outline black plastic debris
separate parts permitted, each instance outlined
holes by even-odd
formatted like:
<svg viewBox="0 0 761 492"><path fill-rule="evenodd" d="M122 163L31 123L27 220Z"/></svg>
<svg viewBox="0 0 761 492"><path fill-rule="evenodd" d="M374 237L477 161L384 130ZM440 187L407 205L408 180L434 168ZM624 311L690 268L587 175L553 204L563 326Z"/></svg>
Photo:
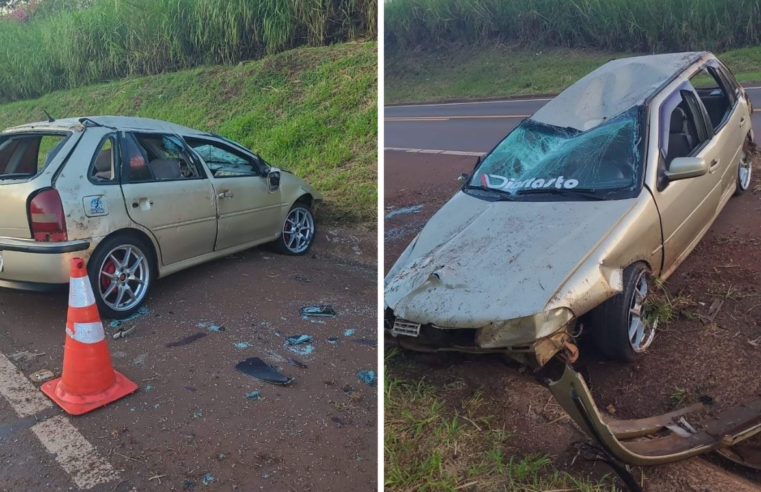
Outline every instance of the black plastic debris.
<svg viewBox="0 0 761 492"><path fill-rule="evenodd" d="M351 385L347 384L345 385L344 385L342 389L347 395L351 395L354 393L354 389Z"/></svg>
<svg viewBox="0 0 761 492"><path fill-rule="evenodd" d="M254 357L245 360L239 363L235 367L235 369L244 374L269 383L277 385L287 385L293 382L296 378L291 378L284 375L275 368L267 364L259 358Z"/></svg>
<svg viewBox="0 0 761 492"><path fill-rule="evenodd" d="M335 345L339 343L339 338L335 337L328 337L326 341L331 344Z"/></svg>
<svg viewBox="0 0 761 492"><path fill-rule="evenodd" d="M287 345L298 345L312 341L313 337L309 335L301 334L303 335L298 335L290 336L285 338Z"/></svg>
<svg viewBox="0 0 761 492"><path fill-rule="evenodd" d="M352 339L351 342L356 344L368 346L377 347L377 340L375 339L359 338L361 339Z"/></svg>
<svg viewBox="0 0 761 492"><path fill-rule="evenodd" d="M303 369L307 369L308 368L307 364L304 363L296 359L292 358L289 357L287 360L289 365L295 366Z"/></svg>
<svg viewBox="0 0 761 492"><path fill-rule="evenodd" d="M317 306L310 306L301 308L301 313L302 317L336 317L336 312L332 305L321 305Z"/></svg>
<svg viewBox="0 0 761 492"><path fill-rule="evenodd" d="M190 386L186 386L185 389L191 392L195 392L198 390L194 387Z"/></svg>
<svg viewBox="0 0 761 492"><path fill-rule="evenodd" d="M343 426L345 423L345 421L339 417L332 417L331 420L333 422L337 424L338 424L339 427Z"/></svg>
<svg viewBox="0 0 761 492"><path fill-rule="evenodd" d="M207 336L206 334L201 332L202 333L197 333L193 335L188 336L177 341L165 344L165 347L169 348L174 347L186 345L195 341L199 339Z"/></svg>
<svg viewBox="0 0 761 492"><path fill-rule="evenodd" d="M311 281L307 278L302 276L296 275L292 275L291 278L299 282L305 283L309 283Z"/></svg>

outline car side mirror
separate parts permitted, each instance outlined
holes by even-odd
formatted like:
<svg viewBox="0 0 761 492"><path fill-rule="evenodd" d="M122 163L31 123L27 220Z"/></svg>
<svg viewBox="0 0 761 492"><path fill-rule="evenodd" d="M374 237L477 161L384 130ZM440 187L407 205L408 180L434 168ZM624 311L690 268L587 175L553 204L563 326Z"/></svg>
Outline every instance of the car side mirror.
<svg viewBox="0 0 761 492"><path fill-rule="evenodd" d="M462 184L463 184L468 181L469 177L470 177L468 173L462 173L457 179L458 182Z"/></svg>
<svg viewBox="0 0 761 492"><path fill-rule="evenodd" d="M274 192L278 190L280 186L280 180L281 178L280 171L270 171L267 177L268 184L270 192Z"/></svg>
<svg viewBox="0 0 761 492"><path fill-rule="evenodd" d="M673 181L697 177L704 175L708 172L708 166L705 159L697 157L681 157L673 160L670 165L668 170L665 171L665 176L671 181Z"/></svg>

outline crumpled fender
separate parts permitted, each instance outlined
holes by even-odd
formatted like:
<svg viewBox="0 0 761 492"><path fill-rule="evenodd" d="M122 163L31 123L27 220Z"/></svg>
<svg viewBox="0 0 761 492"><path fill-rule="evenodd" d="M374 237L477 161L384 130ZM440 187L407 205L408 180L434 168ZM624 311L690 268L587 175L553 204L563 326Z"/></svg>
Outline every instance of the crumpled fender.
<svg viewBox="0 0 761 492"><path fill-rule="evenodd" d="M726 450L751 437L761 431L761 397L753 400L692 425L685 424L684 416L706 409L701 403L669 413L644 419L622 420L605 418L601 415L583 378L569 364L561 379L550 383L550 391L561 406L582 429L588 435L594 439L612 456L624 463L636 466L653 466L682 460L712 451ZM722 452L723 455L737 455L737 453ZM745 465L747 460L734 459ZM661 431L669 431L665 436Z"/></svg>

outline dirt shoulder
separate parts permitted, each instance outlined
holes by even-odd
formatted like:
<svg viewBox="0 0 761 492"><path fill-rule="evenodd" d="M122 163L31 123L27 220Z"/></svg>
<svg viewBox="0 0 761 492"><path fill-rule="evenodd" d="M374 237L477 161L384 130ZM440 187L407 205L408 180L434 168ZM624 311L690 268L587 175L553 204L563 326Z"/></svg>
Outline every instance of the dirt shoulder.
<svg viewBox="0 0 761 492"><path fill-rule="evenodd" d="M578 363L601 409L609 408L619 418L647 417L693 403L701 397L713 398L712 412L726 409L759 395L761 385L754 368L761 366L761 186L761 160L756 159L753 186L757 189L730 201L704 239L667 283L675 319L662 325L648 354L637 364L621 364L599 358L592 347L582 344L582 358ZM506 429L512 436L505 452L519 457L537 453L549 454L554 465L578 477L596 480L611 471L606 466L581 460L574 442L589 440L565 415L539 380L552 374L552 367L547 374L531 375L518 366L490 356L432 355L405 353L392 359L387 368L389 375L414 384L421 381L440 389L446 406L463 415L467 410L461 404L477 394L484 400L479 418L489 417L491 427ZM457 191L456 176L473 168L472 159L452 156L432 156L388 152L386 156L386 210L422 205L419 211L386 219L385 249L387 269L437 209ZM756 490L761 481L761 473L733 465L715 455L663 467L634 470L634 475L644 481L647 490ZM701 321L715 302L723 302L712 324Z"/></svg>

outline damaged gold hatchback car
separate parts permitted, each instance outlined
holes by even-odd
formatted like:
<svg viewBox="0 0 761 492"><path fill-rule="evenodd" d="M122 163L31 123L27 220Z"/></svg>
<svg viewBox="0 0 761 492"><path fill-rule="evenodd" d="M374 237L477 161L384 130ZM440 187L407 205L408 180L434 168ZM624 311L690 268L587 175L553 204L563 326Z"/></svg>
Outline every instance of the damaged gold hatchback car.
<svg viewBox="0 0 761 492"><path fill-rule="evenodd" d="M501 352L529 365L541 366L558 353L573 361L578 354L575 342L581 316L604 355L629 362L639 357L654 340L657 322L646 310L651 278L667 279L699 242L729 199L748 190L751 181L752 107L746 93L723 64L709 52L696 52L626 58L609 62L577 82L522 123L478 163L457 194L436 213L400 257L385 279L386 333L404 348L426 351Z"/></svg>

